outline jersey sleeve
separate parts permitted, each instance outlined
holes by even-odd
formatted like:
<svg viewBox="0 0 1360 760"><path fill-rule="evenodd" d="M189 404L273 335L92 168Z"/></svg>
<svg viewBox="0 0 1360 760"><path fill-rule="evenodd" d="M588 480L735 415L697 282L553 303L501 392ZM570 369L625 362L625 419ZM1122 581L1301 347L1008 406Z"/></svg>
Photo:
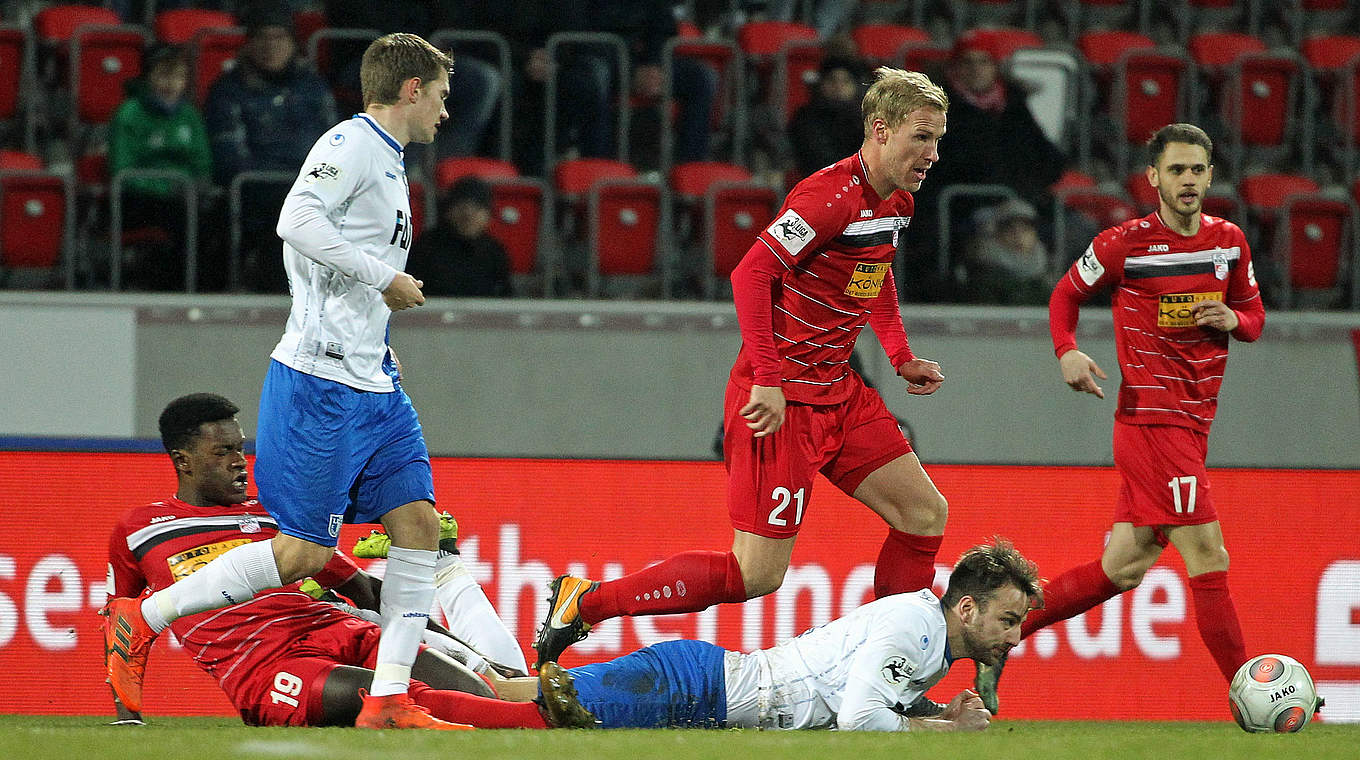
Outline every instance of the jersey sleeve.
<svg viewBox="0 0 1360 760"><path fill-rule="evenodd" d="M1055 353L1059 357L1077 347L1075 333L1079 318L1079 306L1092 294L1121 280L1125 255L1120 228L1111 228L1098 235L1080 258L1072 264L1056 284L1049 301L1049 313L1050 331Z"/></svg>
<svg viewBox="0 0 1360 760"><path fill-rule="evenodd" d="M344 137L338 132L321 138L310 152L298 177L284 202L276 230L279 236L306 257L379 290L385 290L397 274L396 269L361 250L343 236L331 217L371 180L372 158L361 151L357 140L342 140L334 145L335 137Z"/></svg>
<svg viewBox="0 0 1360 760"><path fill-rule="evenodd" d="M1252 342L1259 338L1263 330L1265 319L1265 311L1256 279L1250 249L1241 229L1234 225L1235 245L1239 246L1241 254L1238 264L1231 274L1226 298L1227 304L1237 315L1240 324L1230 334L1239 341Z"/></svg>
<svg viewBox="0 0 1360 760"><path fill-rule="evenodd" d="M791 269L798 261L814 255L846 228L855 206L848 197L843 197L815 179L809 179L799 184L790 194L780 215L758 236L757 245L763 243L784 266Z"/></svg>
<svg viewBox="0 0 1360 760"><path fill-rule="evenodd" d="M109 597L138 597L149 584L137 560L128 547L129 527L125 519L121 519L110 534L108 548L107 593Z"/></svg>
<svg viewBox="0 0 1360 760"><path fill-rule="evenodd" d="M873 331L894 369L915 358L910 348L900 312L899 297L892 270L890 268L885 274L884 285L875 299L869 317L869 322Z"/></svg>
<svg viewBox="0 0 1360 760"><path fill-rule="evenodd" d="M913 675L927 671L925 662L926 650L909 644L927 633L924 623L908 609L894 608L876 618L866 641L853 653L841 706L837 716L837 727L841 730L910 731L910 720L893 709L898 705L909 705L921 692L910 685Z"/></svg>

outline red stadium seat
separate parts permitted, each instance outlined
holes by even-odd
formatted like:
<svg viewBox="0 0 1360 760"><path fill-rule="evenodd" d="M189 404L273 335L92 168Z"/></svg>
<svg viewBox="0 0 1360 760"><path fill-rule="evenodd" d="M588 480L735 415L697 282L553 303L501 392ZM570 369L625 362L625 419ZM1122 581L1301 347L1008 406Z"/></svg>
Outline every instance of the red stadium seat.
<svg viewBox="0 0 1360 760"><path fill-rule="evenodd" d="M1133 49L1124 52L1114 65L1109 101L1117 135L1115 146L1119 171L1126 172L1130 169L1130 146L1143 144L1159 128L1170 123L1185 121L1189 111L1190 74L1193 65L1183 57L1168 51Z"/></svg>
<svg viewBox="0 0 1360 760"><path fill-rule="evenodd" d="M52 270L56 267L69 243L69 226L71 222L71 186L69 180L58 174L35 169L0 170L0 269Z"/></svg>
<svg viewBox="0 0 1360 760"><path fill-rule="evenodd" d="M41 158L33 154L21 151L0 149L0 170L42 170L44 166Z"/></svg>
<svg viewBox="0 0 1360 760"><path fill-rule="evenodd" d="M897 24L880 23L878 24L865 24L854 27L851 31L851 36L857 46L860 56L876 63L889 63L897 60L904 46L909 44L927 42L931 40L929 33L917 27Z"/></svg>
<svg viewBox="0 0 1360 760"><path fill-rule="evenodd" d="M673 216L676 240L683 259L687 261L712 261L710 250L713 238L708 195L711 188L720 185L733 188L751 185L751 174L745 167L721 162L693 162L676 165L670 172L669 183L674 196ZM706 296L712 297L711 267L706 265L703 273L699 274Z"/></svg>
<svg viewBox="0 0 1360 760"><path fill-rule="evenodd" d="M1158 209L1159 205L1159 194L1157 189L1148 182L1145 171L1136 171L1127 175L1124 184L1125 190L1133 200L1136 206L1145 214Z"/></svg>
<svg viewBox="0 0 1360 760"><path fill-rule="evenodd" d="M738 30L737 39L739 45L746 55L767 60L771 59L781 51L789 41L807 41L814 42L818 40L817 31L812 27L801 23L777 21L757 21L745 24Z"/></svg>
<svg viewBox="0 0 1360 760"><path fill-rule="evenodd" d="M1076 46L1087 63L1103 71L1108 79L1111 69L1125 53L1132 50L1151 49L1157 47L1153 39L1141 33L1120 30L1093 31L1082 34L1077 38Z"/></svg>
<svg viewBox="0 0 1360 760"><path fill-rule="evenodd" d="M1097 183L1094 177L1082 171L1074 169L1067 169L1060 176L1049 188L1050 193L1057 193L1080 188L1095 188Z"/></svg>
<svg viewBox="0 0 1360 760"><path fill-rule="evenodd" d="M201 107L214 82L224 73L234 67L238 52L245 42L245 31L240 28L204 28L195 35L189 45L193 73L192 77L194 94L197 102Z"/></svg>
<svg viewBox="0 0 1360 760"><path fill-rule="evenodd" d="M499 178L513 178L519 176L518 168L511 162L490 158L472 156L468 157L451 157L440 160L434 167L435 186L441 191L445 190L462 177L472 175L486 179Z"/></svg>
<svg viewBox="0 0 1360 760"><path fill-rule="evenodd" d="M734 160L740 159L744 150L746 126L745 84L740 49L731 41L698 39L681 36L671 39L663 50L662 57L663 78L662 91L662 143L661 170L666 171L672 162L675 122L677 108L673 92L674 62L677 56L699 61L711 67L718 75L718 86L710 116L710 131L724 130L732 137L727 142L734 147Z"/></svg>
<svg viewBox="0 0 1360 760"><path fill-rule="evenodd" d="M1043 39L1035 32L1026 29L1010 28L987 28L970 30L960 37L956 44L963 42L984 48L998 61L1004 62L1017 50L1031 48L1040 48L1044 46Z"/></svg>
<svg viewBox="0 0 1360 760"><path fill-rule="evenodd" d="M1125 197L1090 189L1075 189L1060 194L1057 199L1065 209L1082 214L1102 228L1110 227L1139 216L1136 208Z"/></svg>
<svg viewBox="0 0 1360 760"><path fill-rule="evenodd" d="M632 277L661 278L663 292L669 292L667 262L662 261L661 245L664 196L657 186L633 179L621 178L606 178L595 181L587 192L587 230L589 265L587 272L589 296L599 296L604 292L605 278Z"/></svg>
<svg viewBox="0 0 1360 760"><path fill-rule="evenodd" d="M83 26L76 29L70 37L69 81L74 103L72 121L87 124L103 124L108 122L125 97L125 84L141 74L143 53L149 36L141 27L133 25L112 26Z"/></svg>
<svg viewBox="0 0 1360 760"><path fill-rule="evenodd" d="M711 185L717 182L749 182L752 174L742 166L720 162L710 162L706 161L681 164L674 167L670 174L670 187L682 199L689 201L698 201L702 199Z"/></svg>
<svg viewBox="0 0 1360 760"><path fill-rule="evenodd" d="M0 26L0 121L12 120L18 115L21 101L29 57L29 38L25 31L19 27Z"/></svg>
<svg viewBox="0 0 1360 760"><path fill-rule="evenodd" d="M1251 53L1263 53L1268 50L1264 41L1252 35L1232 32L1203 32L1192 36L1188 41L1187 50L1194 61L1202 67L1223 69L1232 64L1244 55Z"/></svg>
<svg viewBox="0 0 1360 760"><path fill-rule="evenodd" d="M538 179L513 177L493 177L488 181L492 188L492 208L489 233L504 245L510 259L512 275L519 276L541 275L550 262L547 207L548 193L543 183Z"/></svg>
<svg viewBox="0 0 1360 760"><path fill-rule="evenodd" d="M1261 173L1242 178L1238 184L1238 192L1243 201L1255 211L1275 211L1281 208L1286 198L1298 194L1315 194L1320 190L1319 185L1309 177L1293 174Z"/></svg>
<svg viewBox="0 0 1360 760"><path fill-rule="evenodd" d="M922 42L906 44L899 52L895 65L906 70L924 73L931 77L932 81L942 81L944 74L944 69L951 55L951 47L944 43Z"/></svg>
<svg viewBox="0 0 1360 760"><path fill-rule="evenodd" d="M34 16L34 30L43 41L55 43L68 41L78 27L89 25L115 26L122 23L117 14L110 9L95 6L71 4L60 4L46 7Z"/></svg>
<svg viewBox="0 0 1360 760"><path fill-rule="evenodd" d="M705 295L710 299L716 297L718 280L727 280L753 243L761 230L771 222L779 203L779 197L770 188L750 183L736 183L721 181L711 184L705 195L704 220L705 262L704 283Z"/></svg>
<svg viewBox="0 0 1360 760"><path fill-rule="evenodd" d="M237 21L230 12L192 8L182 8L160 11L156 16L154 23L154 31L157 40L168 44L183 45L191 42L200 31L212 29L229 29L237 26Z"/></svg>
<svg viewBox="0 0 1360 760"><path fill-rule="evenodd" d="M1335 34L1310 37L1304 40L1300 47L1300 52L1313 69L1336 73L1343 69L1360 54L1360 36L1354 35Z"/></svg>
<svg viewBox="0 0 1360 760"><path fill-rule="evenodd" d="M1356 146L1360 141L1360 35L1324 35L1309 38L1303 41L1300 51L1312 70L1315 91L1320 95L1322 112L1329 114L1340 145L1334 145L1339 151L1344 166L1352 167L1356 166Z"/></svg>
<svg viewBox="0 0 1360 760"><path fill-rule="evenodd" d="M808 78L820 66L823 52L816 30L807 25L793 22L761 21L747 23L738 30L738 42L763 89L766 100L776 112L781 129L794 110L809 100Z"/></svg>
<svg viewBox="0 0 1360 760"><path fill-rule="evenodd" d="M1354 205L1346 201L1308 194L1297 194L1286 197L1279 210L1280 218L1276 230L1273 257L1279 269L1278 276L1284 287L1284 301L1297 306L1301 296L1308 294L1322 297L1327 305L1333 305L1343 289L1350 267L1354 266L1356 213Z"/></svg>
<svg viewBox="0 0 1360 760"><path fill-rule="evenodd" d="M636 169L627 163L606 159L586 158L559 162L555 168L555 184L557 191L564 200L580 200L595 182L607 179L631 179L637 176Z"/></svg>

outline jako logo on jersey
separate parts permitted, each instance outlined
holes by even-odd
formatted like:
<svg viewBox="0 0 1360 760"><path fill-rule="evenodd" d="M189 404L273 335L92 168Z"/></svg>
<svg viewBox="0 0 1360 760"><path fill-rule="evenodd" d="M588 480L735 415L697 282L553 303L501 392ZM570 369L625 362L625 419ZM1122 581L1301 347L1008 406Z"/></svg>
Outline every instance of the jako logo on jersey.
<svg viewBox="0 0 1360 760"><path fill-rule="evenodd" d="M1148 246L1148 252L1152 253L1163 252L1169 252L1169 244L1154 244Z"/></svg>
<svg viewBox="0 0 1360 760"><path fill-rule="evenodd" d="M868 209L864 209L859 212L860 218L871 218L874 216L874 212Z"/></svg>
<svg viewBox="0 0 1360 760"><path fill-rule="evenodd" d="M788 253L797 254L810 242L815 238L815 230L795 211L790 209L771 224L767 231L780 242Z"/></svg>
<svg viewBox="0 0 1360 760"><path fill-rule="evenodd" d="M176 519L176 515L164 515L160 516L154 517L149 520L149 524L157 524L162 522L169 521Z"/></svg>
<svg viewBox="0 0 1360 760"><path fill-rule="evenodd" d="M888 659L882 667L881 672L886 682L890 684L899 684L909 679L914 672L914 667L903 656L895 655Z"/></svg>
<svg viewBox="0 0 1360 760"><path fill-rule="evenodd" d="M341 172L339 167L323 162L314 166L306 172L305 177L309 182L322 181L328 181L337 179Z"/></svg>
<svg viewBox="0 0 1360 760"><path fill-rule="evenodd" d="M1104 273L1105 269L1094 252L1093 245L1088 247L1077 263L1077 270L1086 286L1093 286Z"/></svg>

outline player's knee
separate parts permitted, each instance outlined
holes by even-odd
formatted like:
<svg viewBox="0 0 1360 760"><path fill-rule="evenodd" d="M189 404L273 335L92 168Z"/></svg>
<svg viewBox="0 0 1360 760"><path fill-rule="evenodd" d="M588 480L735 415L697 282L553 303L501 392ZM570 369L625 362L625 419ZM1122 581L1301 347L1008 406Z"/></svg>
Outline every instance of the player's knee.
<svg viewBox="0 0 1360 760"><path fill-rule="evenodd" d="M1122 592L1128 591L1139 586L1148 568L1140 563L1124 565L1109 575L1111 583Z"/></svg>
<svg viewBox="0 0 1360 760"><path fill-rule="evenodd" d="M285 585L319 573L330 559L335 548L296 539L284 542L275 541L275 558L281 582Z"/></svg>
<svg viewBox="0 0 1360 760"><path fill-rule="evenodd" d="M779 589L786 573L787 567L776 567L768 566L761 568L754 568L749 571L743 566L742 577L747 599L755 598L767 595Z"/></svg>

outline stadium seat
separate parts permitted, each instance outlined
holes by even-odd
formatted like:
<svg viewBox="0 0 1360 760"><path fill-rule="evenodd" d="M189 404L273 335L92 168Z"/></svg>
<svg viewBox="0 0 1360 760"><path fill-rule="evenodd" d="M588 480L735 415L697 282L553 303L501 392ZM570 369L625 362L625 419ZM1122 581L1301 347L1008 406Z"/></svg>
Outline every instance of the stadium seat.
<svg viewBox="0 0 1360 760"><path fill-rule="evenodd" d="M1074 219L1078 214L1087 221L1089 226L1102 230L1140 216L1134 205L1122 195L1104 192L1094 188L1083 188L1079 187L1055 194L1054 242L1053 253L1055 262L1064 266L1070 262L1071 244L1077 242L1070 239ZM1089 241L1081 241L1082 248Z"/></svg>
<svg viewBox="0 0 1360 760"><path fill-rule="evenodd" d="M808 25L794 22L759 21L745 24L738 30L737 40L749 69L759 84L763 99L772 108L781 131L794 110L809 100L809 78L821 64L822 47L815 29Z"/></svg>
<svg viewBox="0 0 1360 760"><path fill-rule="evenodd" d="M741 52L734 42L722 40L708 40L680 36L670 39L663 49L661 62L663 75L661 116L662 124L660 169L664 173L673 165L676 107L673 87L675 58L680 57L701 61L713 69L718 74L718 87L710 115L710 131L725 134L734 161L740 162L744 157L746 148L747 110L745 95L746 91Z"/></svg>
<svg viewBox="0 0 1360 760"><path fill-rule="evenodd" d="M1275 239L1279 212L1287 198L1293 195L1313 195L1320 191L1319 185L1311 177L1295 174L1269 173L1259 173L1243 177L1237 184L1238 195L1245 207L1245 218L1237 220L1246 232L1249 244L1256 250L1262 250Z"/></svg>
<svg viewBox="0 0 1360 760"><path fill-rule="evenodd" d="M1005 63L1017 50L1044 47L1043 39L1036 33L1028 29L1012 28L988 28L970 30L964 34L973 40L975 44L980 44L990 51L996 60Z"/></svg>
<svg viewBox="0 0 1360 760"><path fill-rule="evenodd" d="M609 59L611 82L627 82L630 62L627 43L617 34L593 32L559 32L549 36L544 44L548 59L558 66L576 51L587 50L593 55ZM544 174L551 175L559 158L558 133L558 83L556 75L547 79L544 90L542 119ZM631 107L616 107L615 112L613 142L615 149L614 158L621 162L627 160Z"/></svg>
<svg viewBox="0 0 1360 760"><path fill-rule="evenodd" d="M506 248L516 292L521 294L533 292L545 296L554 296L556 266L550 220L550 195L543 181L534 178L501 176L488 179L492 189L492 209L488 233Z"/></svg>
<svg viewBox="0 0 1360 760"><path fill-rule="evenodd" d="M1142 33L1121 30L1085 32L1076 38L1076 45L1084 60L1099 71L1104 73L1107 78L1112 74L1112 69L1126 52L1133 50L1152 49L1156 47L1155 40Z"/></svg>
<svg viewBox="0 0 1360 760"><path fill-rule="evenodd" d="M1294 194L1285 198L1280 207L1272 255L1277 268L1276 277L1281 284L1281 300L1291 306L1336 306L1356 260L1356 230L1357 216L1354 203L1314 194Z"/></svg>
<svg viewBox="0 0 1360 760"><path fill-rule="evenodd" d="M161 11L156 14L154 25L155 38L160 42L177 45L187 45L202 31L212 29L229 29L237 26L237 21L230 12L193 8L179 8Z"/></svg>
<svg viewBox="0 0 1360 760"><path fill-rule="evenodd" d="M854 27L851 31L851 36L857 47L861 57L874 64L889 64L897 60L905 45L931 41L928 31L916 27L898 24L880 23L877 24L864 24Z"/></svg>
<svg viewBox="0 0 1360 760"><path fill-rule="evenodd" d="M124 100L126 83L141 74L142 56L150 37L143 28L135 25L81 25L72 32L69 41L69 84L72 95L71 134L75 135L77 124L104 124L111 120L113 113Z"/></svg>
<svg viewBox="0 0 1360 760"><path fill-rule="evenodd" d="M74 287L74 271L68 252L72 244L73 190L71 180L63 175L38 169L0 169L0 281L8 280L16 269L50 276L60 262L65 261L66 287Z"/></svg>
<svg viewBox="0 0 1360 760"><path fill-rule="evenodd" d="M1356 146L1360 141L1360 35L1323 35L1308 38L1301 44L1301 52L1309 67L1312 90L1315 95L1317 110L1309 114L1310 118L1328 124L1329 128L1323 132L1332 136L1331 140L1317 140L1318 147L1330 150L1342 166L1354 171L1357 164Z"/></svg>
<svg viewBox="0 0 1360 760"><path fill-rule="evenodd" d="M598 209L602 197L591 190L608 181L613 187L625 189L640 184L635 167L621 161L587 158L561 161L554 168L554 193L557 204L557 228L565 248L574 254L584 247L584 255L573 255L573 261L585 263L584 281L588 293L599 294L601 287L600 266L615 264L618 251L612 247L607 257L599 257L595 242L602 213L614 212L609 219L609 230L616 232L620 230L619 215L621 208L616 201L628 195L622 190L608 193L606 208ZM654 254L656 249L649 247L648 251Z"/></svg>
<svg viewBox="0 0 1360 760"><path fill-rule="evenodd" d="M1187 120L1190 109L1191 78L1194 65L1184 57L1170 50L1133 48L1122 53L1113 66L1108 102L1116 135L1113 146L1116 169L1121 175L1128 173L1131 167L1131 146L1142 146L1154 132L1164 125Z"/></svg>
<svg viewBox="0 0 1360 760"><path fill-rule="evenodd" d="M327 27L328 23L324 11L318 8L294 11L292 15L293 28L298 50L308 50L312 36L318 31Z"/></svg>
<svg viewBox="0 0 1360 760"><path fill-rule="evenodd" d="M4 149L0 149L0 170L40 170L44 168L42 160L39 156L27 152Z"/></svg>
<svg viewBox="0 0 1360 760"><path fill-rule="evenodd" d="M716 298L720 290L719 282L726 282L755 240L760 231L772 221L780 199L771 188L747 182L737 183L719 180L710 185L705 194L704 203L704 290L707 298Z"/></svg>
<svg viewBox="0 0 1360 760"><path fill-rule="evenodd" d="M1094 188L1098 185L1094 177L1082 171L1075 169L1067 169L1060 176L1049 188L1050 193L1058 193L1076 189Z"/></svg>
<svg viewBox="0 0 1360 760"><path fill-rule="evenodd" d="M1124 182L1124 188L1139 210L1144 214L1157 210L1159 206L1159 191L1149 183L1145 171L1135 171L1128 174Z"/></svg>
<svg viewBox="0 0 1360 760"><path fill-rule="evenodd" d="M603 295L610 280L625 282L659 279L661 295L668 296L670 291L670 267L663 255L663 221L667 216L666 195L655 185L628 178L604 178L592 183L586 196L587 214L588 265L587 272L588 295L595 297Z"/></svg>
<svg viewBox="0 0 1360 760"><path fill-rule="evenodd" d="M115 26L122 24L121 20L114 11L103 7L74 4L59 4L46 7L35 14L33 21L35 32L42 41L52 43L68 42L78 27L90 25Z"/></svg>
<svg viewBox="0 0 1360 760"><path fill-rule="evenodd" d="M721 162L691 162L677 165L669 173L669 184L673 194L672 223L681 260L685 265L685 276L693 276L702 283L705 295L712 296L705 272L709 268L703 263L710 260L707 251L709 236L706 220L706 200L709 189L719 183L730 186L751 184L751 174L745 167Z"/></svg>
<svg viewBox="0 0 1360 760"><path fill-rule="evenodd" d="M447 190L454 182L465 176L472 175L485 179L500 178L513 178L519 176L518 168L512 162L491 158L471 156L445 158L436 163L434 172L435 184L439 191Z"/></svg>
<svg viewBox="0 0 1360 760"><path fill-rule="evenodd" d="M204 102L213 84L219 76L234 67L238 52L245 42L245 30L239 27L223 28L207 27L197 32L188 44L192 69L192 85L196 102L201 106Z"/></svg>
<svg viewBox="0 0 1360 760"><path fill-rule="evenodd" d="M12 121L21 115L21 108L24 103L25 86L28 80L29 67L32 54L29 35L24 28L10 26L0 26L0 122ZM25 143L26 147L32 147L26 138Z"/></svg>

